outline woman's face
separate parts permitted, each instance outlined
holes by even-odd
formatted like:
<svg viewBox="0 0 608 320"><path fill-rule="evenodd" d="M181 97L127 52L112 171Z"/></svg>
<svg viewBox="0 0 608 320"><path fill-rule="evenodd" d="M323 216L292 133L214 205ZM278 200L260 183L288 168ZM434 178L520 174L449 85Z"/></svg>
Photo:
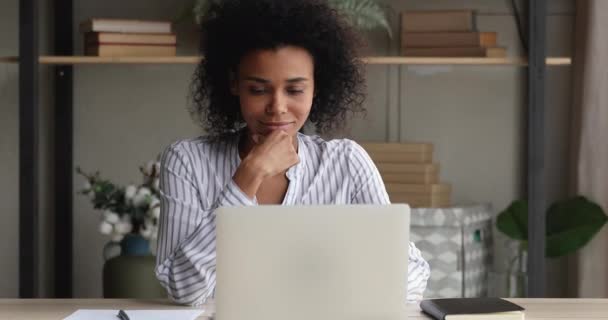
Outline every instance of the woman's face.
<svg viewBox="0 0 608 320"><path fill-rule="evenodd" d="M250 134L256 134L266 135L275 130L282 130L293 136L299 131L306 121L311 109L314 93L314 63L313 58L308 51L302 48L293 46L285 46L277 49L257 50L249 53L242 58L238 69L231 86L232 93L239 96L242 116L247 124Z"/></svg>

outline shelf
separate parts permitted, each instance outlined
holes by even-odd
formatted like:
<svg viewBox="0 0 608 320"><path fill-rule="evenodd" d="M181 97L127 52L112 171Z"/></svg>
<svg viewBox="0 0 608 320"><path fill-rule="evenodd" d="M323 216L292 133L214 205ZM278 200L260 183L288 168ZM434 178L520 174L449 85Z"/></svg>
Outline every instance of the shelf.
<svg viewBox="0 0 608 320"><path fill-rule="evenodd" d="M18 57L14 56L10 56L12 57L0 57L0 63L17 63L18 61Z"/></svg>
<svg viewBox="0 0 608 320"><path fill-rule="evenodd" d="M460 58L402 57L395 56L376 56L363 58L364 63L378 65L484 65L527 66L527 59L523 58L470 58L466 57ZM44 64L58 65L73 64L195 64L200 61L200 57L196 56L151 57L104 57L82 56L40 56L39 63ZM567 57L549 57L547 60L547 65L558 66L566 66L571 64L571 58ZM0 57L0 63L18 63L18 57Z"/></svg>
<svg viewBox="0 0 608 320"><path fill-rule="evenodd" d="M486 58L464 57L445 58L425 57L366 57L362 59L369 64L375 64L398 65L402 64L407 65L504 65L527 66L527 58ZM547 60L547 65L571 65L571 58L567 57L549 57Z"/></svg>
<svg viewBox="0 0 608 320"><path fill-rule="evenodd" d="M180 56L158 57L105 57L83 56L39 56L39 63L44 64L64 65L67 64L194 64L199 62L200 58L196 56ZM17 63L18 61L18 57L0 57L0 62Z"/></svg>

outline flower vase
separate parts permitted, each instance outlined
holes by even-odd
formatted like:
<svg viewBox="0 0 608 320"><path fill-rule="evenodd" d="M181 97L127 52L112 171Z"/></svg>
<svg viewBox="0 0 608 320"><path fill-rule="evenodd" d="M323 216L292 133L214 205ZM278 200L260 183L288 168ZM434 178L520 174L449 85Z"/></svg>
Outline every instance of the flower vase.
<svg viewBox="0 0 608 320"><path fill-rule="evenodd" d="M513 258L508 268L505 272L490 272L489 277L490 286L489 295L493 297L512 298L523 298L527 296L528 282L528 276L526 271L527 267L527 252L521 246L518 254Z"/></svg>
<svg viewBox="0 0 608 320"><path fill-rule="evenodd" d="M144 299L163 298L167 297L166 291L161 286L155 275L155 256L151 254L149 241L139 235L133 234L127 234L120 243L112 242L108 243L104 249L103 284L103 298L140 298ZM110 252L114 251L120 247L120 254L110 258Z"/></svg>

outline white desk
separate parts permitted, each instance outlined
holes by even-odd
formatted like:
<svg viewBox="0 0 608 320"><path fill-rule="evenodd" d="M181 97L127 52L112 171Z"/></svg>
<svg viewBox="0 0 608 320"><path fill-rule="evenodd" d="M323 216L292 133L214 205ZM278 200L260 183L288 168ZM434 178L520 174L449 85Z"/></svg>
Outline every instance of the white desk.
<svg viewBox="0 0 608 320"><path fill-rule="evenodd" d="M61 320L78 309L184 309L184 307L177 306L166 300L127 300L93 299L0 299L0 319L21 320ZM608 319L608 299L508 299L526 308L526 320L543 320L566 319L589 320ZM408 319L428 320L429 318L420 312L418 306L411 304ZM199 319L204 320L208 319L209 312L205 312ZM206 306L211 311L214 306Z"/></svg>

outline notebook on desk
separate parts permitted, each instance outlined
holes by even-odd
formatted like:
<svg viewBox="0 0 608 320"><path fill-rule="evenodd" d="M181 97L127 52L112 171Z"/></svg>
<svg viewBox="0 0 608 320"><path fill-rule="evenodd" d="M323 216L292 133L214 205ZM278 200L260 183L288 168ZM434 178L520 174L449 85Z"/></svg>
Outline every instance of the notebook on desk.
<svg viewBox="0 0 608 320"><path fill-rule="evenodd" d="M498 298L453 298L451 299L431 299L422 301L420 307L425 313L438 320L525 320L524 308L509 301Z"/></svg>
<svg viewBox="0 0 608 320"><path fill-rule="evenodd" d="M189 310L125 310L129 320L194 320L199 318L204 313L204 309L193 309ZM80 309L63 319L66 320L119 320L118 314L119 310L91 309Z"/></svg>

